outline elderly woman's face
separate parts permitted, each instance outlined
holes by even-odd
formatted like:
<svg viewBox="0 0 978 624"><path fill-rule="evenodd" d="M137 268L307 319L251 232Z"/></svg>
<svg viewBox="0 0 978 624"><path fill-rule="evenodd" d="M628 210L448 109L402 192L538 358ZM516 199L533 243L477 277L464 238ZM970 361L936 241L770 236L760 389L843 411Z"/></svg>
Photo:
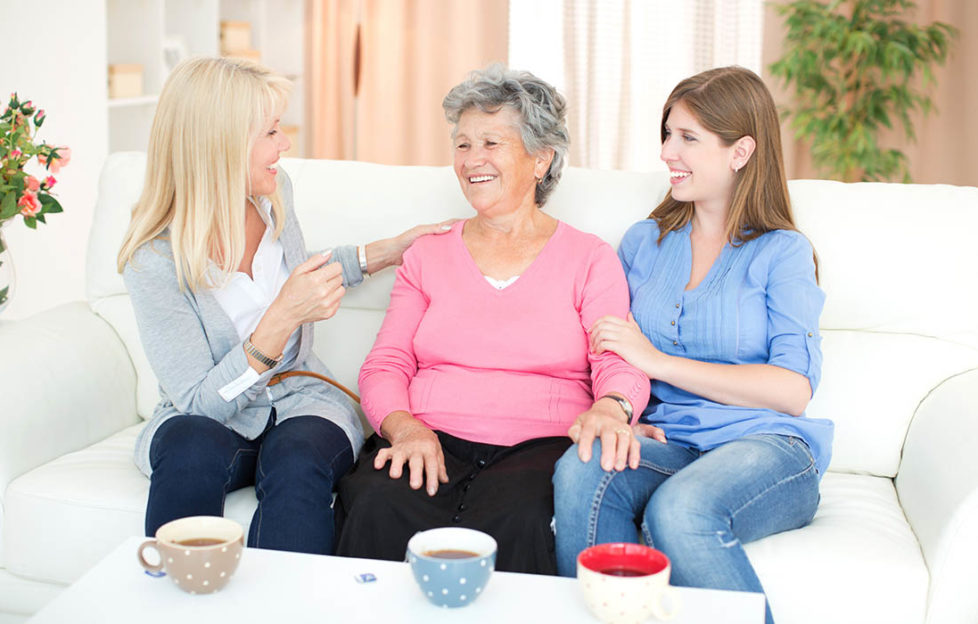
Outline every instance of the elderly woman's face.
<svg viewBox="0 0 978 624"><path fill-rule="evenodd" d="M519 116L512 108L504 107L495 113L485 113L478 109L470 109L462 113L457 126L454 147L454 169L465 197L477 212L491 216L511 212L524 205L535 206L534 195L537 180L545 174L552 158L550 154L535 156L527 153L519 131Z"/></svg>

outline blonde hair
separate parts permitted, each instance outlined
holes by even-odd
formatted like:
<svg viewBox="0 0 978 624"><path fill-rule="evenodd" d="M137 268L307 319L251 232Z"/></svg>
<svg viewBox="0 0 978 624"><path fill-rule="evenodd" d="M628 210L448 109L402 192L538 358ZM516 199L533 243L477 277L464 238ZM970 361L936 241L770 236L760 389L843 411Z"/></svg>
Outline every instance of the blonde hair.
<svg viewBox="0 0 978 624"><path fill-rule="evenodd" d="M728 147L744 136L753 137L756 146L752 156L738 173L727 216L726 235L731 245L746 242L772 230L796 230L790 203L781 148L780 125L776 107L769 91L757 74L743 67L731 66L708 70L681 81L673 90L663 108L660 130L662 142L666 137L666 122L673 107L681 102L705 129L719 136L722 143ZM660 241L668 232L682 229L693 217L693 204L672 199L671 191L649 217L655 219L660 229Z"/></svg>
<svg viewBox="0 0 978 624"><path fill-rule="evenodd" d="M250 156L255 140L270 116L279 115L284 110L291 87L289 80L256 63L247 60L224 58L194 58L180 63L168 77L159 99L149 141L145 184L141 195L132 212L131 221L117 260L120 273L141 246L161 236L167 228L180 289L196 290L216 286L209 275L209 265L212 260L226 277L231 275L242 261L245 245L245 204L252 196L250 185ZM283 228L285 211L277 191L270 196L277 237Z"/></svg>

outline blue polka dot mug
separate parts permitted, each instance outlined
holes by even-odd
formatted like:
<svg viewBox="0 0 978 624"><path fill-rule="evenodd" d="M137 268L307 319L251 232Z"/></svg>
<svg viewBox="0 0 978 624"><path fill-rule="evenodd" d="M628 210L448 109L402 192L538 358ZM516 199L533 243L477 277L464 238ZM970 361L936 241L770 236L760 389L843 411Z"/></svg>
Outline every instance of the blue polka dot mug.
<svg viewBox="0 0 978 624"><path fill-rule="evenodd" d="M406 555L414 576L422 591L429 601L438 606L448 608L461 607L471 603L484 591L495 565L497 542L487 534L473 529L446 527L419 532L409 540Z"/></svg>

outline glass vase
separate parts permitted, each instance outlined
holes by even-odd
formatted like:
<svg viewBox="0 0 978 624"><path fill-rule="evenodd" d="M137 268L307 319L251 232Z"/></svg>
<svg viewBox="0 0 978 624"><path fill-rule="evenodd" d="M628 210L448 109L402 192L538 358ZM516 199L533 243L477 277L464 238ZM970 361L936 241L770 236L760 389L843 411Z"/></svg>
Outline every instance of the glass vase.
<svg viewBox="0 0 978 624"><path fill-rule="evenodd" d="M4 227L0 224L0 315L7 308L13 296L15 285L15 276L12 258L12 254L7 245L4 235Z"/></svg>

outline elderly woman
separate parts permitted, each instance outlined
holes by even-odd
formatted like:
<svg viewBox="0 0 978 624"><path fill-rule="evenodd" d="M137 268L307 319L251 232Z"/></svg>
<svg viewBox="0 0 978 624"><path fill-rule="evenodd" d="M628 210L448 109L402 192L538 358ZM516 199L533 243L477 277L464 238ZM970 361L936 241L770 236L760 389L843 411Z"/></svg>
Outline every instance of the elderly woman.
<svg viewBox="0 0 978 624"><path fill-rule="evenodd" d="M568 145L564 100L551 86L532 75L495 66L474 74L451 90L442 103L449 121L454 124L454 169L463 193L477 215L455 225L447 235L422 237L406 254L397 275L386 318L359 377L365 414L379 435L369 438L355 470L339 484L339 503L346 518L336 551L341 555L403 560L407 540L419 530L448 525L480 529L498 541L497 567L503 570L555 574L551 477L555 461L574 440L602 439L605 465L623 467L639 457L629 426L632 416L643 411L649 396L649 379L612 352L596 355L589 350L587 328L604 315L628 313L628 293L623 271L611 247L595 236L577 231L540 210L559 180Z"/></svg>

